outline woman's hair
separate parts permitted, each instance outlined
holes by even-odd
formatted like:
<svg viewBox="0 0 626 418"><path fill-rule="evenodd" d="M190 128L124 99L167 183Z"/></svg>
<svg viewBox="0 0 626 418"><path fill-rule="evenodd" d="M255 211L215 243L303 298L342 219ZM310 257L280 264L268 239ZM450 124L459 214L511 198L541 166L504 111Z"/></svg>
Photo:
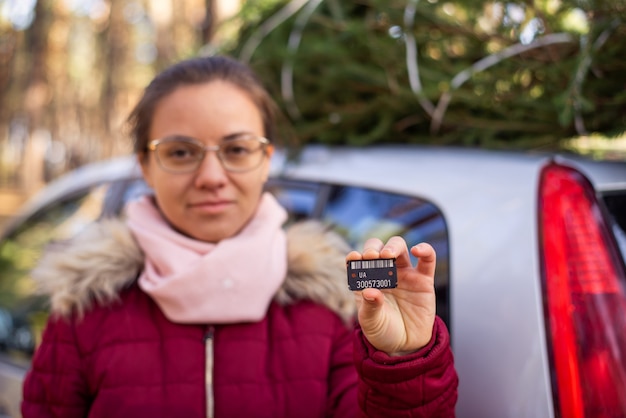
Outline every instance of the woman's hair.
<svg viewBox="0 0 626 418"><path fill-rule="evenodd" d="M216 80L229 82L246 92L256 105L261 114L264 126L264 134L270 141L274 141L276 105L267 91L254 72L247 66L232 58L224 56L213 56L189 59L182 61L166 69L155 77L145 89L141 98L128 117L130 134L134 142L134 153L141 153L146 151L148 142L152 139L149 135L156 107L161 100L179 87L210 82Z"/></svg>

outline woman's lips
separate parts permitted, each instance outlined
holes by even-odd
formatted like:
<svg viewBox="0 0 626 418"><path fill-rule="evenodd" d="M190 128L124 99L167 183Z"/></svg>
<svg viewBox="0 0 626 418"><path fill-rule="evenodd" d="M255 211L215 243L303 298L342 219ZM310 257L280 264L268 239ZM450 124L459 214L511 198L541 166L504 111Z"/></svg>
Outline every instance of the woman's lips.
<svg viewBox="0 0 626 418"><path fill-rule="evenodd" d="M218 201L207 201L190 204L190 208L194 211L199 212L205 214L217 214L221 213L225 211L235 203L233 201L225 200L220 200Z"/></svg>

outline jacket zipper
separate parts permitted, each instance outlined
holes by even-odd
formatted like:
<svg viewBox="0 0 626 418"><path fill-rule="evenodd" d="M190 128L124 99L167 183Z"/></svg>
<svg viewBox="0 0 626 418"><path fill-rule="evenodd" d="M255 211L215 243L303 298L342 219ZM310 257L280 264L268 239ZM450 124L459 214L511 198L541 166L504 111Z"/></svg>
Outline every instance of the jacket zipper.
<svg viewBox="0 0 626 418"><path fill-rule="evenodd" d="M213 375L214 353L214 326L209 326L204 336L205 346L205 377L206 399L207 406L206 411L206 418L214 418L214 406Z"/></svg>

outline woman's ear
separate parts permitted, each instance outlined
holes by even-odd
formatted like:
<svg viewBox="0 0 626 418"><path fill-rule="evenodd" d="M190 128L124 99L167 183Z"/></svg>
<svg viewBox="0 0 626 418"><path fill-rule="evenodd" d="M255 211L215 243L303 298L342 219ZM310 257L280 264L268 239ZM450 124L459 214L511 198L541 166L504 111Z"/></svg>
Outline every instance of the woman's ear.
<svg viewBox="0 0 626 418"><path fill-rule="evenodd" d="M138 164L141 169L143 178L147 185L152 188L152 184L151 184L149 172L150 168L148 158L149 160L149 155L145 152L140 152L136 154Z"/></svg>
<svg viewBox="0 0 626 418"><path fill-rule="evenodd" d="M271 144L269 144L266 148L265 153L266 151L267 159L266 166L265 166L263 174L263 181L264 183L268 181L271 165L271 159L274 153L275 147Z"/></svg>

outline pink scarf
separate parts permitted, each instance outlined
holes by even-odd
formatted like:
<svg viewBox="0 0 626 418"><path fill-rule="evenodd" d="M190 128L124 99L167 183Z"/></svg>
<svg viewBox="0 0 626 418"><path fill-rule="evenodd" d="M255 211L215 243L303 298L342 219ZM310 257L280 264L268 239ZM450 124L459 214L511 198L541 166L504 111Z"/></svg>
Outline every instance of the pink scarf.
<svg viewBox="0 0 626 418"><path fill-rule="evenodd" d="M152 297L170 320L179 323L229 323L255 321L262 319L273 297L285 278L287 267L286 237L281 225L287 220L287 213L268 192L262 196L256 213L238 234L215 244L199 241L183 235L171 228L154 204L152 198L144 197L129 204L127 208L127 223L145 254L145 267L139 278L139 286Z"/></svg>

